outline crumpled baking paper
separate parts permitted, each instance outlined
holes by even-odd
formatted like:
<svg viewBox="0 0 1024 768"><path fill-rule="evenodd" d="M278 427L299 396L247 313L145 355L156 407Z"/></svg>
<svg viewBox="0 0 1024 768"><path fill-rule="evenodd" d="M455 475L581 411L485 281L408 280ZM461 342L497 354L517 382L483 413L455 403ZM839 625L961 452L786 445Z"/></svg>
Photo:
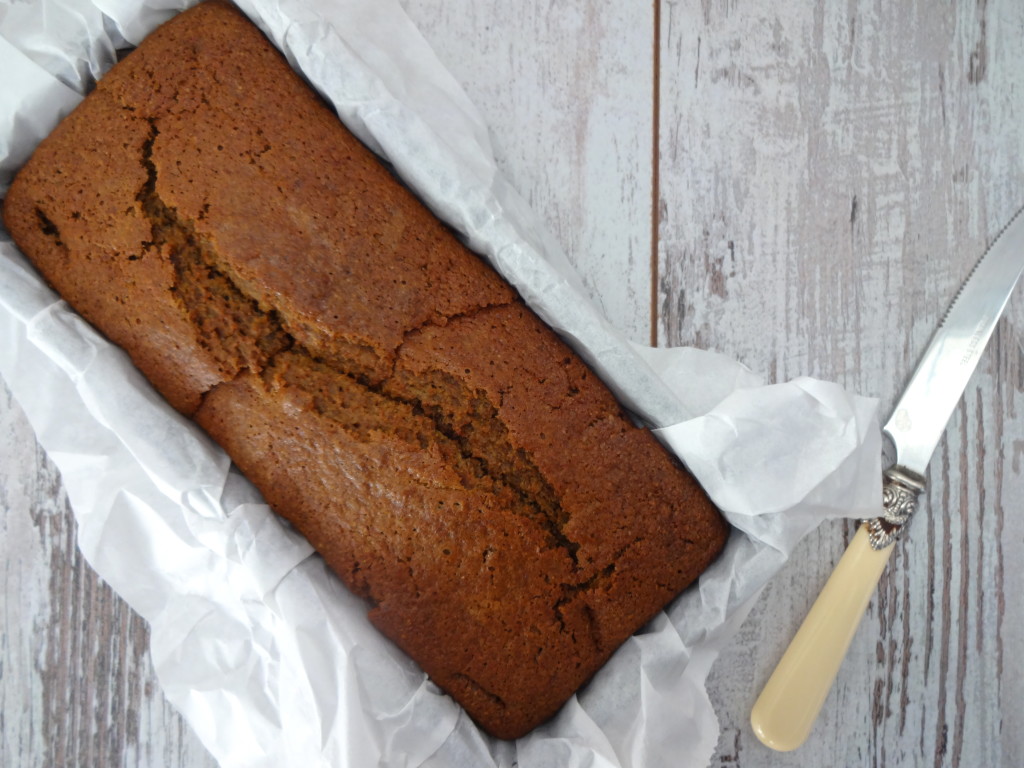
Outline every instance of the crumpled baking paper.
<svg viewBox="0 0 1024 768"><path fill-rule="evenodd" d="M870 516L880 498L880 440L876 403L812 378L769 386L730 358L694 349L650 349L626 342L593 307L565 258L537 218L496 170L485 124L395 0L242 0L241 7L336 108L345 123L394 167L431 207L510 280L539 314L578 349L622 399L693 471L736 528L725 551L699 582L628 642L556 718L515 743L489 739L407 658L367 623L364 606L332 577L304 540L273 514L217 446L153 392L127 359L57 298L0 230L0 370L62 474L79 527L79 545L88 562L152 625L152 661L165 693L222 766L494 766L527 768L585 766L705 766L715 750L720 730L704 686L709 667L735 634L763 585L786 560L798 540L826 518ZM0 6L0 195L36 145L126 49L189 2L182 0L45 0Z"/></svg>

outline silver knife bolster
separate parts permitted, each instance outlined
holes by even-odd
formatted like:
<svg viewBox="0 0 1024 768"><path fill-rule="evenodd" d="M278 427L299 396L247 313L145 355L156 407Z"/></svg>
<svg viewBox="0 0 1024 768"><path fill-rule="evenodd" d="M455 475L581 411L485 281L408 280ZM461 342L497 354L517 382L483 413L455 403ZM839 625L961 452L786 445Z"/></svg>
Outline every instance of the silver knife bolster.
<svg viewBox="0 0 1024 768"><path fill-rule="evenodd" d="M886 548L896 540L916 510L918 498L925 488L925 478L919 474L902 466L895 465L883 471L883 513L878 517L865 521L867 527L869 543L873 549L878 550Z"/></svg>

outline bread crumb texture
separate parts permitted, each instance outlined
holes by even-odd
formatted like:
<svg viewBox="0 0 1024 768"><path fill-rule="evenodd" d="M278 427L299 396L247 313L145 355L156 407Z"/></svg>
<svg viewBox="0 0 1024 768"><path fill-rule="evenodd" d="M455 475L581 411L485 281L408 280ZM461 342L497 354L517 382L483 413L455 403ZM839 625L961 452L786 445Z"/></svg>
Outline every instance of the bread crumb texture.
<svg viewBox="0 0 1024 768"><path fill-rule="evenodd" d="M231 6L213 1L186 12L161 28L118 65L40 147L13 184L3 210L15 240L66 300L121 347L176 408L193 417L222 445L275 509L301 530L350 589L367 600L371 619L494 736L516 738L551 716L600 667L617 647L698 576L723 546L727 528L695 481L642 429L636 428L589 369L525 307L512 289L440 223L349 133L260 33Z"/></svg>

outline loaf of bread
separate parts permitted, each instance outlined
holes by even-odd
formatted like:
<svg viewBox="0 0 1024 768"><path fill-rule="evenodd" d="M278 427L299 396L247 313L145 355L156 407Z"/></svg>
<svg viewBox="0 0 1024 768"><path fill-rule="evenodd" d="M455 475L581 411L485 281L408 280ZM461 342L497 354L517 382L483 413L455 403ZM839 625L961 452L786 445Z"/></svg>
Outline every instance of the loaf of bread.
<svg viewBox="0 0 1024 768"><path fill-rule="evenodd" d="M551 716L627 639L701 573L724 545L726 525L696 482L644 429L637 428L591 371L524 305L512 288L428 212L346 129L255 27L230 5L215 1L200 5L164 25L113 69L38 149L16 178L4 204L5 226L43 275L76 310L122 348L174 407L193 418L222 446L273 507L303 533L350 590L365 598L372 622L402 648L486 730L501 738L516 738Z"/></svg>

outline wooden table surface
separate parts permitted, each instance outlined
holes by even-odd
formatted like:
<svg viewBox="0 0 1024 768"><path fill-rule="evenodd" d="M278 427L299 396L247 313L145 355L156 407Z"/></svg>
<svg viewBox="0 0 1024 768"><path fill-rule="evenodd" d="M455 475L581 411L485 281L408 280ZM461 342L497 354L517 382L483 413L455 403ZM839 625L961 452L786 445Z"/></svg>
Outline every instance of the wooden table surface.
<svg viewBox="0 0 1024 768"><path fill-rule="evenodd" d="M637 341L701 346L727 353L775 382L806 375L834 380L889 407L971 265L1024 200L1024 8L1020 0L780 3L776 1L678 0L641 4L596 0L579 4L532 0L508 4L403 0L403 5L485 116L501 166L547 222L612 320ZM731 648L712 669L708 687L723 728L713 766L1024 766L1024 365L1024 298L1011 303L930 467L930 494L894 557L809 742L795 753L776 754L759 745L747 722L753 700L853 532L851 523L828 523L801 543L792 561L768 587ZM90 570L75 549L75 526L56 470L40 450L24 417L4 387L0 399L0 766L210 766L213 761L161 695L149 664L147 628Z"/></svg>

